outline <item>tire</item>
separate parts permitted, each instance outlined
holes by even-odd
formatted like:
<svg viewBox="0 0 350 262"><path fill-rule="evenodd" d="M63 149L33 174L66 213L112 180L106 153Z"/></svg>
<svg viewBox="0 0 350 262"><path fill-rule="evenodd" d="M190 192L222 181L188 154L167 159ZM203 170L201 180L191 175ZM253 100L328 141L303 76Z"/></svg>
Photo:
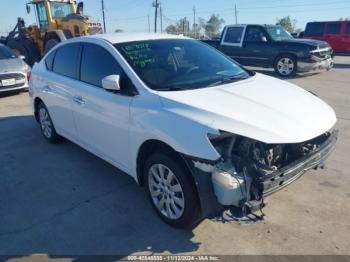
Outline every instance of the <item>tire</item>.
<svg viewBox="0 0 350 262"><path fill-rule="evenodd" d="M198 197L195 186L186 167L181 163L178 157L174 154L160 152L152 155L147 159L144 168L144 181L146 192L153 207L162 220L174 227L179 228L183 228L191 226L200 219L200 206Z"/></svg>
<svg viewBox="0 0 350 262"><path fill-rule="evenodd" d="M55 46L61 42L57 39L55 38L51 38L53 39L50 39L46 42L45 47L45 54L46 54Z"/></svg>
<svg viewBox="0 0 350 262"><path fill-rule="evenodd" d="M274 69L277 74L282 77L290 77L295 75L297 70L297 61L295 57L291 55L285 54L286 55L281 55L277 57L275 62Z"/></svg>
<svg viewBox="0 0 350 262"><path fill-rule="evenodd" d="M55 129L48 111L46 107L42 102L38 106L37 110L38 114L38 118L41 130L44 137L49 143L56 143L60 141L60 137L57 133Z"/></svg>
<svg viewBox="0 0 350 262"><path fill-rule="evenodd" d="M21 33L19 36L13 39L9 39L7 44L9 48L13 50L17 55L21 55L25 56L25 62L32 67L35 62L39 62L41 58L41 55L39 50L35 43L27 36L25 34Z"/></svg>

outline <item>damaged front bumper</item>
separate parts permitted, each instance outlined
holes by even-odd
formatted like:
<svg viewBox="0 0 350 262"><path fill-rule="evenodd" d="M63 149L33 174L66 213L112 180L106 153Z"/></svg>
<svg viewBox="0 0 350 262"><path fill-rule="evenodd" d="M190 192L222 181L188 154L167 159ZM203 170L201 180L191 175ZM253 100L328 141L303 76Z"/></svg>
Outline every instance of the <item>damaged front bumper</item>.
<svg viewBox="0 0 350 262"><path fill-rule="evenodd" d="M334 65L333 58L331 57L324 58L320 58L315 56L311 57L313 58L301 60L303 59L298 60L297 67L297 71L301 73L314 72L325 70L330 70L333 66Z"/></svg>
<svg viewBox="0 0 350 262"><path fill-rule="evenodd" d="M338 130L334 130L328 139L322 144L318 150L309 155L302 158L279 170L262 178L259 182L260 182L263 188L263 193L265 197L275 192L280 190L288 185L303 175L306 171L323 165L323 163L328 157L335 147L336 142L338 137Z"/></svg>
<svg viewBox="0 0 350 262"><path fill-rule="evenodd" d="M306 156L302 157L272 173L252 179L250 175L244 172L238 173L226 163L224 163L222 159L212 163L185 157L187 164L191 170L195 180L201 203L201 207L204 214L206 216L220 210L224 207L231 206L240 208L246 212L254 212L264 206L264 197L280 190L288 185L303 175L307 170L321 166L335 147L338 135L338 130L334 130L324 142L320 145L318 149Z"/></svg>

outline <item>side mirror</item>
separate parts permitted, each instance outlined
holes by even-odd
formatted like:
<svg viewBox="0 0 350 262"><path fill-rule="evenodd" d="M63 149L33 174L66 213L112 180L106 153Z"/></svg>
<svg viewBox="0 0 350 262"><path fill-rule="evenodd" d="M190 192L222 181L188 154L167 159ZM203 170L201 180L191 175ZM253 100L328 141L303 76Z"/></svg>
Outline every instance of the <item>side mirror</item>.
<svg viewBox="0 0 350 262"><path fill-rule="evenodd" d="M79 2L77 6L77 8L76 13L80 15L83 15L84 7L84 3L83 2Z"/></svg>
<svg viewBox="0 0 350 262"><path fill-rule="evenodd" d="M17 57L23 60L27 59L26 58L24 55L20 55Z"/></svg>
<svg viewBox="0 0 350 262"><path fill-rule="evenodd" d="M26 7L27 14L30 14L31 10L31 7L29 3L28 4L27 2Z"/></svg>
<svg viewBox="0 0 350 262"><path fill-rule="evenodd" d="M107 90L110 91L119 91L120 89L120 75L109 75L102 79L102 87Z"/></svg>

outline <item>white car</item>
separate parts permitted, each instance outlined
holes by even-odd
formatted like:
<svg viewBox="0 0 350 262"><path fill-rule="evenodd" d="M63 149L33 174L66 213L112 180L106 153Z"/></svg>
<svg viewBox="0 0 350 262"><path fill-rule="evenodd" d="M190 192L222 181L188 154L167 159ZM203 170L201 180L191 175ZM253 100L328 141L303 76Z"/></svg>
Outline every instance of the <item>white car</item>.
<svg viewBox="0 0 350 262"><path fill-rule="evenodd" d="M178 227L188 226L211 214L232 206L253 213L264 206L264 197L284 187L299 177L308 169L320 166L334 147L337 139L337 132L334 128L336 117L333 109L316 96L290 83L249 71L218 51L201 42L181 36L152 34L129 34L120 33L72 39L53 48L32 71L29 90L35 115L44 136L50 142L56 142L63 136L105 160L133 177L138 184L145 186L149 198L159 216L170 225Z"/></svg>

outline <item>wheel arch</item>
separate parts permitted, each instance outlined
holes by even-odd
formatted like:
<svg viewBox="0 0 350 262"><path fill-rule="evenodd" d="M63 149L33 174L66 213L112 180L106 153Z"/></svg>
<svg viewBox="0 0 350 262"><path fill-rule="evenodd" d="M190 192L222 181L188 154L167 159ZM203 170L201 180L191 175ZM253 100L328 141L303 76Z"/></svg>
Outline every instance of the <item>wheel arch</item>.
<svg viewBox="0 0 350 262"><path fill-rule="evenodd" d="M43 100L39 97L36 97L34 100L33 104L34 110L34 115L37 122L39 122L38 113L38 107L40 103L43 103L44 104Z"/></svg>
<svg viewBox="0 0 350 262"><path fill-rule="evenodd" d="M278 58L279 58L285 55L291 56L295 58L296 64L298 61L298 56L296 54L289 52L280 52L282 53L278 53L275 57L273 61L273 66L275 66L277 62Z"/></svg>
<svg viewBox="0 0 350 262"><path fill-rule="evenodd" d="M181 154L178 152L172 147L166 143L162 141L155 139L150 139L143 142L138 151L137 156L136 165L136 169L137 181L140 186L144 186L143 171L144 166L148 156L153 153L159 151L170 154L176 158L184 168L186 168L188 172L191 172L183 158ZM192 176L190 176L192 181L194 182L194 180Z"/></svg>

